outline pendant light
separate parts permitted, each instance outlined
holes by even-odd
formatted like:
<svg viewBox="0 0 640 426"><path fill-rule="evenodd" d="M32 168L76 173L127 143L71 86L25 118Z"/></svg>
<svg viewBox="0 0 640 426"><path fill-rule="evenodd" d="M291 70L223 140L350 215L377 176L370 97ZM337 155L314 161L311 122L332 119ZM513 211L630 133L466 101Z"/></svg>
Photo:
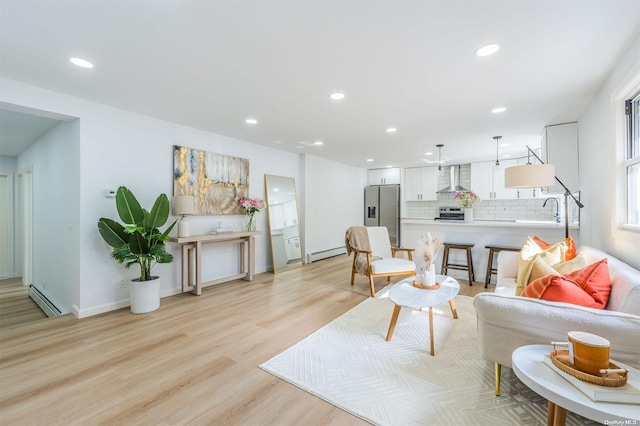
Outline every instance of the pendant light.
<svg viewBox="0 0 640 426"><path fill-rule="evenodd" d="M494 136L493 139L496 140L496 159L495 166L498 167L500 166L499 155L499 150L500 138L501 140L502 136Z"/></svg>
<svg viewBox="0 0 640 426"><path fill-rule="evenodd" d="M438 144L436 145L439 151L438 158L438 174L441 175L443 174L442 163L441 157L441 153L442 147L445 145L441 144Z"/></svg>

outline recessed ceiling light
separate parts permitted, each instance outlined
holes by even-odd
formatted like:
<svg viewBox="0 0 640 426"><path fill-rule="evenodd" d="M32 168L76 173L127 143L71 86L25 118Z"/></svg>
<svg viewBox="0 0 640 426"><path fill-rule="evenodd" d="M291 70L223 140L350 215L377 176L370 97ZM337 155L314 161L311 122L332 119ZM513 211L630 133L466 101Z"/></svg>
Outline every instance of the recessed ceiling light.
<svg viewBox="0 0 640 426"><path fill-rule="evenodd" d="M314 145L318 146L323 145L323 141L316 141L315 140Z"/></svg>
<svg viewBox="0 0 640 426"><path fill-rule="evenodd" d="M73 57L69 60L75 65L84 68L93 68L94 66L92 63L84 59L75 57Z"/></svg>
<svg viewBox="0 0 640 426"><path fill-rule="evenodd" d="M375 160L371 158L369 158L365 161L369 162L373 162Z"/></svg>
<svg viewBox="0 0 640 426"><path fill-rule="evenodd" d="M245 120L245 122L248 124L257 124L257 120L255 119L252 119L250 118Z"/></svg>
<svg viewBox="0 0 640 426"><path fill-rule="evenodd" d="M491 55L495 53L499 50L500 46L497 44L490 44L480 48L476 51L476 55L482 57Z"/></svg>
<svg viewBox="0 0 640 426"><path fill-rule="evenodd" d="M330 96L331 99L336 100L340 100L344 99L345 95L343 93L335 92L337 93L332 93Z"/></svg>
<svg viewBox="0 0 640 426"><path fill-rule="evenodd" d="M393 127L389 127L391 128L387 128L386 131L389 133L393 133L397 131L397 128Z"/></svg>
<svg viewBox="0 0 640 426"><path fill-rule="evenodd" d="M423 155L428 156L430 156L434 154L431 152L427 152Z"/></svg>
<svg viewBox="0 0 640 426"><path fill-rule="evenodd" d="M499 108L494 108L491 112L495 114L504 112L505 110L506 112L506 108L504 107L497 107Z"/></svg>

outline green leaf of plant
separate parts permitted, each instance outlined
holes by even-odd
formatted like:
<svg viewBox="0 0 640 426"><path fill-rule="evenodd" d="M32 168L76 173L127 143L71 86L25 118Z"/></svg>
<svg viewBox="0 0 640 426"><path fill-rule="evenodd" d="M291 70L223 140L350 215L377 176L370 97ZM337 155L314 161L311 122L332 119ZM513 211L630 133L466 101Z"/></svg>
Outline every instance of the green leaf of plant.
<svg viewBox="0 0 640 426"><path fill-rule="evenodd" d="M138 226L143 226L144 218L144 212L136 198L130 190L123 186L118 188L116 195L116 205L118 213L122 221L126 224L135 224Z"/></svg>
<svg viewBox="0 0 640 426"><path fill-rule="evenodd" d="M129 239L129 235L125 231L124 227L117 222L107 218L101 218L98 222L98 228L101 235L107 244L113 247L119 247L127 243Z"/></svg>
<svg viewBox="0 0 640 426"><path fill-rule="evenodd" d="M144 236L140 232L136 231L136 232L132 234L129 241L129 245L131 249L131 252L137 255L145 255L149 254L149 246Z"/></svg>
<svg viewBox="0 0 640 426"><path fill-rule="evenodd" d="M163 243L157 243L151 250L151 254L155 259L157 263L171 263L173 260L173 256L171 253L167 252Z"/></svg>
<svg viewBox="0 0 640 426"><path fill-rule="evenodd" d="M170 231L172 230L178 221L178 219L176 219L165 231L158 239L164 242L168 241L170 237L169 236Z"/></svg>
<svg viewBox="0 0 640 426"><path fill-rule="evenodd" d="M165 194L160 194L156 200L149 214L145 216L145 220L144 227L147 232L154 229L154 228L158 228L165 224L167 220L169 215L170 205L168 198Z"/></svg>

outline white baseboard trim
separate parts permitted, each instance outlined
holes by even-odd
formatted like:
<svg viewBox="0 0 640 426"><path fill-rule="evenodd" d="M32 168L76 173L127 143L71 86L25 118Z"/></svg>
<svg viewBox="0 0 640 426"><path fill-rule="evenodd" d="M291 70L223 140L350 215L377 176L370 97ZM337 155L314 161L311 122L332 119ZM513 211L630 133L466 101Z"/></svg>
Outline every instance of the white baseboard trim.
<svg viewBox="0 0 640 426"><path fill-rule="evenodd" d="M87 308L85 309L80 309L75 303L72 307L72 313L79 319L104 313L124 308L130 306L130 299L126 299L110 303ZM162 290L160 294L161 299L167 297L182 293L182 288L173 288L166 290Z"/></svg>
<svg viewBox="0 0 640 426"><path fill-rule="evenodd" d="M312 253L307 253L306 258L307 256L307 263L311 263L315 261L322 260L327 258L336 256L346 254L346 246L340 246L333 248L324 250Z"/></svg>

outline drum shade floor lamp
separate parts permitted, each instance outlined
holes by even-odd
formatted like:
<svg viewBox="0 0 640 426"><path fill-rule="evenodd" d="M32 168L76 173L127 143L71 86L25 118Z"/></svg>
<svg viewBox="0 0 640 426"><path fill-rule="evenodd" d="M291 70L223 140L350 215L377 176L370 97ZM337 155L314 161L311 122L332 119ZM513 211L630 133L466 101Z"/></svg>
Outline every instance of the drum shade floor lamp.
<svg viewBox="0 0 640 426"><path fill-rule="evenodd" d="M186 237L190 236L190 225L187 216L195 213L195 201L194 196L186 195L173 196L173 216L182 216L178 224L178 237Z"/></svg>
<svg viewBox="0 0 640 426"><path fill-rule="evenodd" d="M569 237L568 197L571 197L579 208L585 207L571 192L555 174L555 167L550 164L545 164L531 148L527 145L528 155L533 155L541 164L532 164L528 161L526 165L510 167L505 169L505 187L515 189L527 189L547 187L553 186L556 180L564 189L564 212L565 238Z"/></svg>

